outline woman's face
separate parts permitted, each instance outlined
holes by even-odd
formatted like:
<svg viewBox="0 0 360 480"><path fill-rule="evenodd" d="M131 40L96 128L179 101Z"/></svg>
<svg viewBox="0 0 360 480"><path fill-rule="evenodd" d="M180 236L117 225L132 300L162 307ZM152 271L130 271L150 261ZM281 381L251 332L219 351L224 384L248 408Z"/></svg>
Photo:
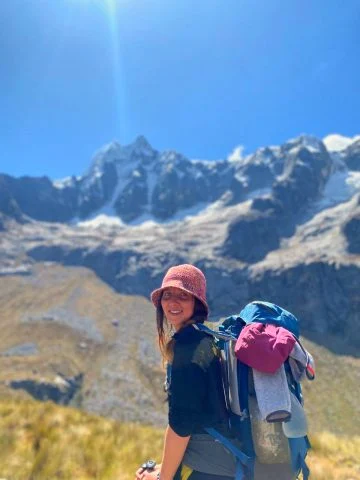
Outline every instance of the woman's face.
<svg viewBox="0 0 360 480"><path fill-rule="evenodd" d="M195 297L192 295L176 287L167 287L162 294L161 303L166 319L174 328L177 331L188 322L193 315L195 304Z"/></svg>

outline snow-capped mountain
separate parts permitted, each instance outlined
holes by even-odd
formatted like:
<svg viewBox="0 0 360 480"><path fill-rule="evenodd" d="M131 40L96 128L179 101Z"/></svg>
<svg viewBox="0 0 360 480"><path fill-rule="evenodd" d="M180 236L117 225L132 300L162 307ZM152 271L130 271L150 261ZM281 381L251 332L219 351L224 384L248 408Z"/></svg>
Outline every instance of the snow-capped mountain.
<svg viewBox="0 0 360 480"><path fill-rule="evenodd" d="M318 333L341 331L351 344L359 343L347 327L359 321L360 245L360 138L349 139L328 137L322 140L304 134L281 145L264 147L245 157L237 152L219 161L191 160L174 151L158 152L142 136L126 147L113 142L98 151L85 175L52 182L47 178L14 178L0 174L0 273L16 272L25 264L25 271L30 273L33 262L56 262L66 265L79 265L89 268L120 293L147 295L161 280L164 270L175 263L194 263L203 268L209 280L209 300L211 308L218 314L226 314L255 298L267 298L302 316L305 328Z"/></svg>
<svg viewBox="0 0 360 480"><path fill-rule="evenodd" d="M330 176L338 172L349 177L359 170L360 137L348 138L331 135L322 141L314 137L303 135L280 146L261 148L246 157L230 157L220 161L192 160L174 151L159 152L153 148L143 136L138 137L132 144L123 146L116 142L107 145L96 153L88 171L79 177L70 177L52 182L48 178L12 177L0 174L0 211L8 216L54 222L70 222L74 224L84 222L88 225L97 225L103 222L119 224L140 224L147 220L158 222L177 220L201 211L221 198L228 204L235 204L249 199L271 195L278 201L282 201L280 192L286 184L287 191L295 180L304 183L300 190L306 198L305 203L320 196ZM303 206L303 200L299 199L299 204L295 208ZM355 183L350 179L349 184Z"/></svg>

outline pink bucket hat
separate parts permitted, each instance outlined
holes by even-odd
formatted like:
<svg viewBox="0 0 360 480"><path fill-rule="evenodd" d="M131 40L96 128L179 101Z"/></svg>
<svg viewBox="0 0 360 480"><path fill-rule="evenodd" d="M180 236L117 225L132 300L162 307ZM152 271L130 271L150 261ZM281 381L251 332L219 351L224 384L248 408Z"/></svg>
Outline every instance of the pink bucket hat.
<svg viewBox="0 0 360 480"><path fill-rule="evenodd" d="M191 294L199 300L203 304L208 314L209 310L206 300L206 280L202 271L193 265L187 264L173 266L168 270L162 282L161 288L154 290L151 294L151 299L156 308L160 305L161 295L164 289L168 287L176 287Z"/></svg>

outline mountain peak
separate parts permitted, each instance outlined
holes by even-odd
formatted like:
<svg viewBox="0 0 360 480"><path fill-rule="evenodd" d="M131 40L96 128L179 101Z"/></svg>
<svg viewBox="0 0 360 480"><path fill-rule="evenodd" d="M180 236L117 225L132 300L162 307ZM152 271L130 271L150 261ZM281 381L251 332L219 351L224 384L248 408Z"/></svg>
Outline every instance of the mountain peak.
<svg viewBox="0 0 360 480"><path fill-rule="evenodd" d="M138 135L133 143L133 145L135 145L139 147L152 148L150 144L144 135Z"/></svg>
<svg viewBox="0 0 360 480"><path fill-rule="evenodd" d="M324 151L324 146L323 141L314 136L306 134L303 134L299 136L286 142L285 145L286 150L290 150L297 147L304 147L310 151L314 152L319 151Z"/></svg>
<svg viewBox="0 0 360 480"><path fill-rule="evenodd" d="M96 152L94 156L91 164L89 169L84 176L88 176L99 175L103 171L105 163L112 163L118 161L121 156L123 148L118 141L113 141L108 144L104 145L101 149Z"/></svg>
<svg viewBox="0 0 360 480"><path fill-rule="evenodd" d="M153 149L151 145L148 141L143 135L139 135L134 142L124 147L124 153L131 158L136 158L143 163L147 163L155 158L157 154L157 151Z"/></svg>

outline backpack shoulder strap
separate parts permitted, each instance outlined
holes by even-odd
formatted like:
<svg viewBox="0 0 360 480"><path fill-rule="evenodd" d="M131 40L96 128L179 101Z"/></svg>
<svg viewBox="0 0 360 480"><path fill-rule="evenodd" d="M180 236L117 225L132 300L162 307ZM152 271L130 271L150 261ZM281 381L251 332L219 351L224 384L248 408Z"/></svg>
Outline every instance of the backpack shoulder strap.
<svg viewBox="0 0 360 480"><path fill-rule="evenodd" d="M304 480L308 480L310 473L309 468L305 461L308 449L312 447L311 446L307 436L303 437L295 438L288 438L291 456L291 462L293 471L298 475L301 472Z"/></svg>
<svg viewBox="0 0 360 480"><path fill-rule="evenodd" d="M201 331L210 335L214 337L215 338L227 341L232 340L236 340L235 336L228 333L226 333L211 329L205 325L200 323L195 323L191 325L196 329L196 330Z"/></svg>
<svg viewBox="0 0 360 480"><path fill-rule="evenodd" d="M231 361L231 343L237 340L237 336L234 331L215 331L202 324L193 324L193 327L210 335L217 340L222 340L222 347L225 363L222 377L224 389L225 397L232 427L241 438L244 446L244 451L239 450L236 445L214 428L204 428L216 440L223 444L226 449L233 454L236 460L236 473L235 480L249 480L253 479L254 473L254 463L255 459L251 435L250 420L248 406L248 366L236 360L234 367L235 371L231 373L229 368ZM238 404L239 414L234 414L230 406L229 395L233 396L238 399Z"/></svg>

